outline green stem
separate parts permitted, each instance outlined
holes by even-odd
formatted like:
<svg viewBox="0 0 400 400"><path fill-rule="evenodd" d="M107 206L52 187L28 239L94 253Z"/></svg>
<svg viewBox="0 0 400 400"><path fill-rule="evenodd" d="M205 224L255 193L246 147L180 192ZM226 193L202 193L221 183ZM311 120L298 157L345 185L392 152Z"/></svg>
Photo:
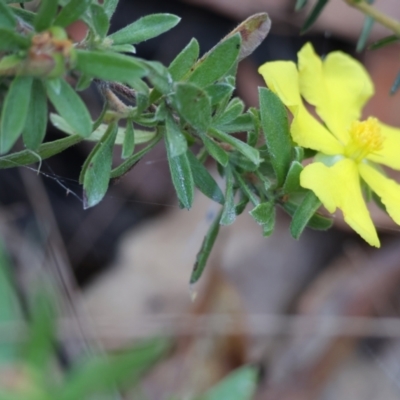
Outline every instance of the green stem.
<svg viewBox="0 0 400 400"><path fill-rule="evenodd" d="M344 0L347 4L353 7L358 9L366 15L371 17L382 25L393 31L396 35L400 36L400 22L394 19L389 17L385 14L379 11L374 7L364 1L350 0Z"/></svg>

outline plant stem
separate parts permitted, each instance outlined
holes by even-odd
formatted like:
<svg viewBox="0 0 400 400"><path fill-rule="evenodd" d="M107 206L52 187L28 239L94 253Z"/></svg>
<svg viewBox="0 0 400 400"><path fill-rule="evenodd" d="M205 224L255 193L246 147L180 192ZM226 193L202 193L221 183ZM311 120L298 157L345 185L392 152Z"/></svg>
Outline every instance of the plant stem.
<svg viewBox="0 0 400 400"><path fill-rule="evenodd" d="M379 11L374 7L364 1L350 0L344 0L347 4L359 10L365 14L371 17L382 25L393 31L396 35L400 36L400 22L394 19Z"/></svg>

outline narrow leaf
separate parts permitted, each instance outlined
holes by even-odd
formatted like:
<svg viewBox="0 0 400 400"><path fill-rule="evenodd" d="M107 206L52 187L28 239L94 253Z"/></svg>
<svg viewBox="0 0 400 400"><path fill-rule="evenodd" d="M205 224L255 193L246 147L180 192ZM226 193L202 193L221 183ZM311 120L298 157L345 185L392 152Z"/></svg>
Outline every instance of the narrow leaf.
<svg viewBox="0 0 400 400"><path fill-rule="evenodd" d="M364 22L362 30L357 43L356 50L357 52L361 52L363 51L365 47L371 31L374 23L374 19L370 16L366 16Z"/></svg>
<svg viewBox="0 0 400 400"><path fill-rule="evenodd" d="M125 382L129 381L130 385L136 384L141 376L147 371L161 358L165 356L167 351L170 347L169 342L163 339L153 339L147 340L131 349L108 357L94 357L85 362L80 363L77 368L72 371L67 379L63 390L57 389L57 394L51 398L62 400L70 400L85 399L92 394L114 389L116 385L120 386Z"/></svg>
<svg viewBox="0 0 400 400"><path fill-rule="evenodd" d="M32 367L43 371L47 369L49 360L54 353L55 320L56 316L54 306L54 299L51 299L49 295L46 291L39 291L35 297L32 309L32 314L29 332L28 340L24 347L24 355L23 359Z"/></svg>
<svg viewBox="0 0 400 400"><path fill-rule="evenodd" d="M90 115L84 103L71 86L63 79L46 80L46 85L47 95L57 111L68 123L75 132L83 137L88 137L92 131L92 123Z"/></svg>
<svg viewBox="0 0 400 400"><path fill-rule="evenodd" d="M311 190L306 195L294 214L292 221L290 225L290 231L292 236L296 239L298 239L312 217L316 212L321 205L320 201Z"/></svg>
<svg viewBox="0 0 400 400"><path fill-rule="evenodd" d="M121 164L117 167L111 171L110 177L113 179L117 179L124 175L132 169L150 150L154 148L156 144L160 141L162 137L161 135L156 135L151 141L148 145L141 150L129 157Z"/></svg>
<svg viewBox="0 0 400 400"><path fill-rule="evenodd" d="M129 157L133 154L135 146L135 135L133 123L131 120L127 120L126 122L125 135L122 148L122 156L121 154L122 159L125 159Z"/></svg>
<svg viewBox="0 0 400 400"><path fill-rule="evenodd" d="M24 50L28 48L30 44L30 40L25 37L16 33L12 30L8 28L0 28L0 51L12 51L22 49Z"/></svg>
<svg viewBox="0 0 400 400"><path fill-rule="evenodd" d="M198 58L199 54L199 45L197 40L193 38L189 43L176 57L171 63L168 68L172 78L176 81L178 81L181 79L187 74Z"/></svg>
<svg viewBox="0 0 400 400"><path fill-rule="evenodd" d="M400 86L400 72L399 72L391 88L390 93L392 95L394 95L396 93Z"/></svg>
<svg viewBox="0 0 400 400"><path fill-rule="evenodd" d="M141 18L107 37L112 40L114 44L136 44L158 36L176 26L179 22L180 18L171 14L153 14Z"/></svg>
<svg viewBox="0 0 400 400"><path fill-rule="evenodd" d="M40 32L50 27L55 16L57 12L58 6L58 2L53 0L42 0L38 11L35 17L34 23L35 31Z"/></svg>
<svg viewBox="0 0 400 400"><path fill-rule="evenodd" d="M109 18L103 6L102 6L98 4L92 4L90 7L93 25L97 34L98 35L103 39L106 35L109 29L110 23Z"/></svg>
<svg viewBox="0 0 400 400"><path fill-rule="evenodd" d="M220 146L211 139L204 135L202 135L202 140L208 152L218 163L224 167L226 167L227 166L229 161L229 157L226 151L221 148Z"/></svg>
<svg viewBox="0 0 400 400"><path fill-rule="evenodd" d="M222 213L222 209L216 217L210 226L207 233L204 238L200 249L196 257L196 261L190 278L190 284L195 284L199 280L202 275L207 264L207 262L215 242L219 232L220 226L220 221Z"/></svg>
<svg viewBox="0 0 400 400"><path fill-rule="evenodd" d="M235 34L235 35L221 42L199 60L194 67L193 71L189 77L188 81L200 87L205 87L225 76L236 62L239 55L241 43L241 38L239 34Z"/></svg>
<svg viewBox="0 0 400 400"><path fill-rule="evenodd" d="M274 230L275 220L276 215L275 212L275 207L273 202L265 202L258 205L253 209L249 213L257 223L263 227L263 236L270 236Z"/></svg>
<svg viewBox="0 0 400 400"><path fill-rule="evenodd" d="M103 3L103 7L105 12L110 20L115 11L117 7L119 0L104 0Z"/></svg>
<svg viewBox="0 0 400 400"><path fill-rule="evenodd" d="M312 26L328 2L330 0L318 0L318 1L304 23L302 27L301 32L303 34Z"/></svg>
<svg viewBox="0 0 400 400"><path fill-rule="evenodd" d="M140 63L133 58L129 56L112 52L89 51L83 50L77 50L77 61L76 68L89 76L93 76L101 79L126 83L130 83L137 79L146 75L147 69Z"/></svg>
<svg viewBox="0 0 400 400"><path fill-rule="evenodd" d="M283 186L283 190L285 194L289 194L300 190L301 189L300 184L300 174L303 169L303 167L301 163L297 161L293 161L290 167Z"/></svg>
<svg viewBox="0 0 400 400"><path fill-rule="evenodd" d="M206 392L200 399L203 400L220 400L224 399L235 400L250 400L253 398L257 385L257 369L254 367L246 366L238 369L230 374L216 385Z"/></svg>
<svg viewBox="0 0 400 400"><path fill-rule="evenodd" d="M211 100L211 105L213 106L219 103L225 99L225 98L230 97L235 87L227 83L215 83L208 86L204 89L209 96Z"/></svg>
<svg viewBox="0 0 400 400"><path fill-rule="evenodd" d="M174 120L171 114L167 113L166 118L166 143L168 147L168 152L170 157L176 157L186 153L187 149L187 141L176 122Z"/></svg>
<svg viewBox="0 0 400 400"><path fill-rule="evenodd" d="M36 151L42 142L44 138L46 131L48 115L47 114L47 99L46 92L40 80L34 79L32 84L31 97L27 116L23 133L23 138L25 146L30 149Z"/></svg>
<svg viewBox="0 0 400 400"><path fill-rule="evenodd" d="M195 186L205 195L209 198L218 203L223 205L225 200L222 192L218 185L207 169L197 158L189 149L187 153L188 158L193 176Z"/></svg>
<svg viewBox="0 0 400 400"><path fill-rule="evenodd" d="M101 141L98 142L92 151L84 165L82 170L83 172L84 204L85 209L89 208L99 203L104 196L108 188L110 177L112 162L112 153L118 129L117 122L112 122Z"/></svg>
<svg viewBox="0 0 400 400"><path fill-rule="evenodd" d="M305 6L308 2L308 0L296 0L295 11L299 11L305 7Z"/></svg>
<svg viewBox="0 0 400 400"><path fill-rule="evenodd" d="M236 119L243 111L244 107L244 102L237 98L234 98L228 105L224 112L216 116L213 121L213 125L217 127L222 126Z"/></svg>
<svg viewBox="0 0 400 400"><path fill-rule="evenodd" d="M234 180L233 175L230 168L226 168L226 182L225 201L220 222L221 225L230 225L235 221L236 217L235 207L234 200Z"/></svg>
<svg viewBox="0 0 400 400"><path fill-rule="evenodd" d="M0 26L1 28L14 29L16 25L16 20L12 12L8 6L1 1L0 2Z"/></svg>
<svg viewBox="0 0 400 400"><path fill-rule="evenodd" d="M92 3L92 0L70 0L62 9L56 18L53 25L57 26L66 27L79 19Z"/></svg>
<svg viewBox="0 0 400 400"><path fill-rule="evenodd" d="M35 153L30 150L25 150L7 155L0 158L0 169L14 168L18 166L30 165L38 162L38 161L46 159L61 152L74 145L82 141L84 139L78 135L72 135L67 137L50 142L42 144L39 148Z"/></svg>
<svg viewBox="0 0 400 400"><path fill-rule="evenodd" d="M332 218L328 218L317 213L311 217L307 224L307 227L317 230L326 230L330 228L332 226L333 222ZM290 215L293 216L298 208L299 205L290 201L283 203L283 206L284 210Z"/></svg>
<svg viewBox="0 0 400 400"><path fill-rule="evenodd" d="M282 185L284 181L291 162L291 148L292 150L288 119L286 110L283 104L276 94L265 88L260 88L259 90L261 122L267 146L269 150L272 164L276 175L278 186Z"/></svg>
<svg viewBox="0 0 400 400"><path fill-rule="evenodd" d="M258 150L248 145L244 142L234 137L229 135L222 131L215 129L210 129L210 135L217 139L221 141L229 144L246 157L253 163L258 166L260 162L260 156Z"/></svg>
<svg viewBox="0 0 400 400"><path fill-rule="evenodd" d="M11 9L14 15L17 16L27 23L33 26L36 15L36 14L30 11L24 9L13 7Z"/></svg>
<svg viewBox="0 0 400 400"><path fill-rule="evenodd" d="M172 157L169 153L169 146L167 143L167 149L168 161L172 180L178 199L185 209L191 209L194 197L194 181L188 158L186 154L182 154L178 156Z"/></svg>
<svg viewBox="0 0 400 400"><path fill-rule="evenodd" d="M392 35L388 36L375 42L368 47L369 50L374 50L379 49L390 44L392 44L400 41L400 37L396 35Z"/></svg>
<svg viewBox="0 0 400 400"><path fill-rule="evenodd" d="M5 97L1 115L0 136L0 154L3 154L9 151L18 139L23 130L28 113L31 94L31 90L33 78L25 76L18 76L13 80Z"/></svg>
<svg viewBox="0 0 400 400"><path fill-rule="evenodd" d="M176 91L175 100L177 109L181 116L193 127L200 132L206 132L211 123L211 104L210 99L206 93L203 90L192 84L184 83L178 83L176 86Z"/></svg>

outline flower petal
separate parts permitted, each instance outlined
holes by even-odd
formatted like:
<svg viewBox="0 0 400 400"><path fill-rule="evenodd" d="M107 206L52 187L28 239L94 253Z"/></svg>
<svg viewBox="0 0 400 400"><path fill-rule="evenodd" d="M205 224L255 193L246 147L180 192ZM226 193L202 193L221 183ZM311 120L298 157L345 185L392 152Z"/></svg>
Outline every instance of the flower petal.
<svg viewBox="0 0 400 400"><path fill-rule="evenodd" d="M361 176L376 194L380 197L382 202L385 206L388 213L395 222L400 225L400 185L393 180L384 176L384 175L371 166L363 163L359 165L359 171Z"/></svg>
<svg viewBox="0 0 400 400"><path fill-rule="evenodd" d="M298 72L294 63L289 61L267 62L259 68L259 72L263 77L270 89L275 92L292 113L294 117L291 127L292 138L298 145L319 151L329 155L341 154L343 150L339 142L330 134L328 130L311 115L304 106L300 96L298 78Z"/></svg>
<svg viewBox="0 0 400 400"><path fill-rule="evenodd" d="M291 134L294 141L300 146L316 150L328 155L332 155L343 154L343 147L335 137L320 123L309 113L305 107L302 104L297 107L293 107L294 113L294 118L291 127Z"/></svg>
<svg viewBox="0 0 400 400"><path fill-rule="evenodd" d="M389 126L384 124L380 122L381 130L382 134L385 138L383 145L383 149L373 154L370 154L367 158L372 161L381 164L385 165L397 170L400 170L400 158L399 154L400 148L400 129Z"/></svg>
<svg viewBox="0 0 400 400"><path fill-rule="evenodd" d="M299 89L298 74L296 66L292 61L275 61L273 62L268 62L262 65L258 70L258 71L263 77L268 87L279 96L281 100L289 109L293 113L292 107L302 104L302 102Z"/></svg>
<svg viewBox="0 0 400 400"><path fill-rule="evenodd" d="M318 114L323 120L334 135L345 145L348 140L348 130L351 122L360 118L362 108L374 92L373 84L365 68L355 59L340 51L329 53L324 62L317 56L311 44L307 43L298 54L300 91L303 97L311 104L315 106Z"/></svg>
<svg viewBox="0 0 400 400"><path fill-rule="evenodd" d="M300 176L300 183L302 187L312 190L320 200L328 211L332 213L338 208L342 210L345 221L365 240L372 246L380 247L380 243L374 226L362 195L358 170L355 162L349 159L343 159L332 166L328 167L321 163L313 163L306 166Z"/></svg>

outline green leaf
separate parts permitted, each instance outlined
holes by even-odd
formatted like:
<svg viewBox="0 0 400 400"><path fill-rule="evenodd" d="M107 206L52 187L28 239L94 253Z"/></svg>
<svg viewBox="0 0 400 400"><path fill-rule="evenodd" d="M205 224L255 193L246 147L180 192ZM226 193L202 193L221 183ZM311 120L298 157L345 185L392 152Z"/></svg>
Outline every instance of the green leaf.
<svg viewBox="0 0 400 400"><path fill-rule="evenodd" d="M0 28L0 51L9 51L20 50L20 49L24 50L28 48L31 42L26 37L22 36L7 28Z"/></svg>
<svg viewBox="0 0 400 400"><path fill-rule="evenodd" d="M161 135L156 135L147 146L138 152L129 157L121 164L117 167L111 171L110 177L113 179L119 178L131 170L141 159L144 156L160 141L162 137ZM138 132L136 130L135 134Z"/></svg>
<svg viewBox="0 0 400 400"><path fill-rule="evenodd" d="M205 133L211 124L211 103L209 98L205 91L192 84L184 83L178 83L176 86L176 92L175 99L176 107L181 116L194 128L200 132Z"/></svg>
<svg viewBox="0 0 400 400"><path fill-rule="evenodd" d="M326 230L330 228L332 226L333 222L332 218L325 217L317 213L312 216L307 225L309 228L317 230ZM283 207L286 212L290 215L293 216L298 208L299 205L291 201L286 201L288 202L283 203Z"/></svg>
<svg viewBox="0 0 400 400"><path fill-rule="evenodd" d="M278 186L282 185L284 181L291 162L291 154L292 150L290 133L288 119L286 110L283 104L277 95L268 89L264 88L259 89L261 123L267 146L270 153L271 161L273 167L276 175Z"/></svg>
<svg viewBox="0 0 400 400"><path fill-rule="evenodd" d="M68 123L75 132L83 137L89 137L92 131L92 123L90 115L84 103L71 86L63 79L54 79L45 81L46 85L47 95L57 111Z"/></svg>
<svg viewBox="0 0 400 400"><path fill-rule="evenodd" d="M248 111L248 115L250 115L255 129L251 129L247 131L247 144L252 147L256 147L257 146L261 129L260 114L258 110L254 108L250 108Z"/></svg>
<svg viewBox="0 0 400 400"><path fill-rule="evenodd" d="M210 135L217 139L221 141L229 144L246 157L250 160L253 164L258 165L260 164L260 155L258 150L248 145L244 142L234 137L229 135L222 131L213 128L209 130Z"/></svg>
<svg viewBox="0 0 400 400"><path fill-rule="evenodd" d="M127 44L123 44L121 45L112 45L109 49L116 52L123 53L130 53L134 54L136 53L136 49L133 45Z"/></svg>
<svg viewBox="0 0 400 400"><path fill-rule="evenodd" d="M206 266L209 257L217 237L219 232L220 226L220 222L222 211L222 209L216 217L210 226L207 233L204 238L200 249L196 257L196 261L190 278L190 284L195 284L200 278Z"/></svg>
<svg viewBox="0 0 400 400"><path fill-rule="evenodd" d="M185 209L191 209L194 197L194 182L193 175L191 170L189 161L186 153L178 156L173 157L170 155L168 142L166 144L168 159L172 181L178 198L180 202Z"/></svg>
<svg viewBox="0 0 400 400"><path fill-rule="evenodd" d="M202 57L195 65L193 71L189 77L188 81L200 87L205 87L225 76L236 63L240 52L241 40L240 34L236 34L229 38L219 43L209 52Z"/></svg>
<svg viewBox="0 0 400 400"><path fill-rule="evenodd" d="M16 21L14 16L10 8L5 4L1 1L0 2L0 27L3 28L10 29L14 29L16 25Z"/></svg>
<svg viewBox="0 0 400 400"><path fill-rule="evenodd" d="M58 129L70 135L75 135L76 131L60 116L51 112L50 119L53 125ZM156 133L155 131L147 131L136 129L135 132L135 144L140 144L148 142L155 137ZM96 141L102 140L101 139L108 128L108 124L100 124L91 134L89 137L85 138L85 140ZM123 144L125 139L125 128L120 127L118 130L117 137L114 143L119 145Z"/></svg>
<svg viewBox="0 0 400 400"><path fill-rule="evenodd" d="M114 44L136 44L158 36L176 26L179 22L180 18L171 14L153 14L141 18L107 37L112 40Z"/></svg>
<svg viewBox="0 0 400 400"><path fill-rule="evenodd" d="M28 114L33 77L19 76L13 80L5 97L1 115L0 134L0 154L3 154L9 151L18 139L24 128L26 119Z"/></svg>
<svg viewBox="0 0 400 400"><path fill-rule="evenodd" d="M359 37L356 48L356 51L359 52L363 51L365 47L374 23L374 19L370 16L366 16L364 22L363 26L362 31Z"/></svg>
<svg viewBox="0 0 400 400"><path fill-rule="evenodd" d="M61 400L69 400L86 399L90 395L96 393L114 389L116 385L120 385L128 381L131 386L137 383L140 377L156 363L160 358L164 357L170 346L169 342L163 339L151 339L137 345L132 349L107 357L102 357L92 358L85 362L80 364L71 373L67 380L63 390L57 389L57 393L52 397Z"/></svg>
<svg viewBox="0 0 400 400"><path fill-rule="evenodd" d="M174 81L178 81L182 79L190 70L190 69L194 64L198 58L199 54L199 45L197 40L193 38L189 43L176 57L170 64L168 69Z"/></svg>
<svg viewBox="0 0 400 400"><path fill-rule="evenodd" d="M220 82L222 83L218 83L212 84L204 88L204 89L209 96L211 100L211 105L213 106L221 102L222 101L226 98L231 96L235 87L227 83L226 83Z"/></svg>
<svg viewBox="0 0 400 400"><path fill-rule="evenodd" d="M39 32L43 31L50 27L58 9L58 2L53 0L42 0L38 11L35 17L34 23L35 31Z"/></svg>
<svg viewBox="0 0 400 400"><path fill-rule="evenodd" d="M303 168L302 164L301 163L297 161L293 161L290 167L283 186L283 190L285 194L289 194L300 190L301 189L300 184L300 173L302 172Z"/></svg>
<svg viewBox="0 0 400 400"><path fill-rule="evenodd" d="M70 0L62 9L56 18L53 25L57 26L66 27L72 23L76 21L82 16L92 3L92 0Z"/></svg>
<svg viewBox="0 0 400 400"><path fill-rule="evenodd" d="M187 149L187 141L185 137L181 131L179 125L174 121L174 117L171 114L167 113L166 118L166 143L168 147L169 157L176 157L186 153Z"/></svg>
<svg viewBox="0 0 400 400"><path fill-rule="evenodd" d="M399 72L390 90L390 94L393 95L396 93L400 86L400 72Z"/></svg>
<svg viewBox="0 0 400 400"><path fill-rule="evenodd" d="M400 41L400 37L396 35L392 35L385 37L375 42L368 47L369 50L375 50L383 47L396 42Z"/></svg>
<svg viewBox="0 0 400 400"><path fill-rule="evenodd" d="M250 114L242 114L230 122L222 126L221 127L225 133L232 133L247 132L254 129L255 128L254 124L253 119Z"/></svg>
<svg viewBox="0 0 400 400"><path fill-rule="evenodd" d="M203 143L204 144L209 154L220 164L224 167L226 167L227 166L229 161L229 157L226 151L224 150L213 140L204 135L201 136Z"/></svg>
<svg viewBox="0 0 400 400"><path fill-rule="evenodd" d="M32 150L37 150L45 137L48 116L47 112L47 99L46 92L40 80L34 79L32 84L31 95L31 99L29 105L28 112L25 124L25 127L22 133L25 146Z"/></svg>
<svg viewBox="0 0 400 400"><path fill-rule="evenodd" d="M125 135L122 148L122 156L121 154L122 159L125 159L129 157L133 154L135 146L135 135L133 123L131 120L127 120L126 122Z"/></svg>
<svg viewBox="0 0 400 400"><path fill-rule="evenodd" d="M169 94L172 90L172 80L168 70L165 66L158 62L150 61L146 61L145 65L149 68L148 78L153 85L156 90L157 91L163 94ZM154 99L151 100L154 102Z"/></svg>
<svg viewBox="0 0 400 400"><path fill-rule="evenodd" d="M22 318L21 311L13 284L13 278L11 275L12 268L9 258L2 241L0 241L0 323L4 324L11 323ZM0 367L10 366L12 362L17 360L17 346L12 345L5 340L0 342Z"/></svg>
<svg viewBox="0 0 400 400"><path fill-rule="evenodd" d="M295 239L298 239L312 217L316 212L321 205L320 201L312 191L309 191L305 196L303 200L294 213L292 221L290 225L290 231L292 235Z"/></svg>
<svg viewBox="0 0 400 400"><path fill-rule="evenodd" d="M117 123L115 121L109 125L109 129L105 133L102 139L98 142L85 162L82 169L84 193L84 209L92 207L100 202L107 191L109 183L112 164L112 155L114 144L118 129Z"/></svg>
<svg viewBox="0 0 400 400"><path fill-rule="evenodd" d="M146 75L147 69L140 63L133 58L125 55L112 52L89 51L83 50L76 50L77 60L76 68L85 74L109 81L114 81L126 83L130 83L137 79Z"/></svg>
<svg viewBox="0 0 400 400"><path fill-rule="evenodd" d="M230 225L235 221L236 217L235 207L234 200L234 180L232 172L229 167L225 169L226 173L226 182L225 201L220 222L221 225Z"/></svg>
<svg viewBox="0 0 400 400"><path fill-rule="evenodd" d="M109 19L111 18L115 11L117 7L119 0L104 0L103 3L103 7L105 12Z"/></svg>
<svg viewBox="0 0 400 400"><path fill-rule="evenodd" d="M187 155L190 165L194 181L195 186L205 195L209 198L218 203L223 205L225 200L222 192L218 185L207 169L197 158L189 149Z"/></svg>
<svg viewBox="0 0 400 400"><path fill-rule="evenodd" d="M54 301L46 291L39 291L36 295L33 303L30 327L29 331L28 340L24 347L24 354L23 359L32 367L40 371L46 371L47 367L52 355L54 354L54 342L56 315L54 307Z"/></svg>
<svg viewBox="0 0 400 400"><path fill-rule="evenodd" d="M231 373L216 385L209 390L199 399L204 400L220 400L224 399L235 400L252 400L257 386L257 369L254 367L246 366L238 369Z"/></svg>
<svg viewBox="0 0 400 400"><path fill-rule="evenodd" d="M13 153L6 156L0 157L0 169L4 169L13 168L19 166L29 165L48 158L59 153L76 144L82 141L84 139L78 135L72 135L65 138L60 139L50 142L42 144L39 148L36 153L30 150L25 150L18 152Z"/></svg>
<svg viewBox="0 0 400 400"><path fill-rule="evenodd" d="M275 222L275 206L273 202L264 202L259 204L249 212L253 218L258 224L263 226L263 236L268 236L273 233Z"/></svg>
<svg viewBox="0 0 400 400"><path fill-rule="evenodd" d="M242 113L244 108L244 104L243 101L237 98L233 98L224 111L224 112L216 116L213 121L213 125L217 127L219 127L229 123L230 122L236 119Z"/></svg>
<svg viewBox="0 0 400 400"><path fill-rule="evenodd" d="M102 6L98 4L91 4L90 8L92 19L93 25L97 34L103 39L106 35L109 29L110 23L109 18L103 6Z"/></svg>
<svg viewBox="0 0 400 400"><path fill-rule="evenodd" d="M301 30L301 34L304 34L314 23L328 2L330 0L318 0L313 9L307 18L303 25Z"/></svg>
<svg viewBox="0 0 400 400"><path fill-rule="evenodd" d="M36 14L30 11L24 9L13 7L11 9L14 15L17 16L27 23L33 26L36 15Z"/></svg>
<svg viewBox="0 0 400 400"><path fill-rule="evenodd" d="M296 0L295 11L299 11L304 8L308 1L309 0Z"/></svg>

